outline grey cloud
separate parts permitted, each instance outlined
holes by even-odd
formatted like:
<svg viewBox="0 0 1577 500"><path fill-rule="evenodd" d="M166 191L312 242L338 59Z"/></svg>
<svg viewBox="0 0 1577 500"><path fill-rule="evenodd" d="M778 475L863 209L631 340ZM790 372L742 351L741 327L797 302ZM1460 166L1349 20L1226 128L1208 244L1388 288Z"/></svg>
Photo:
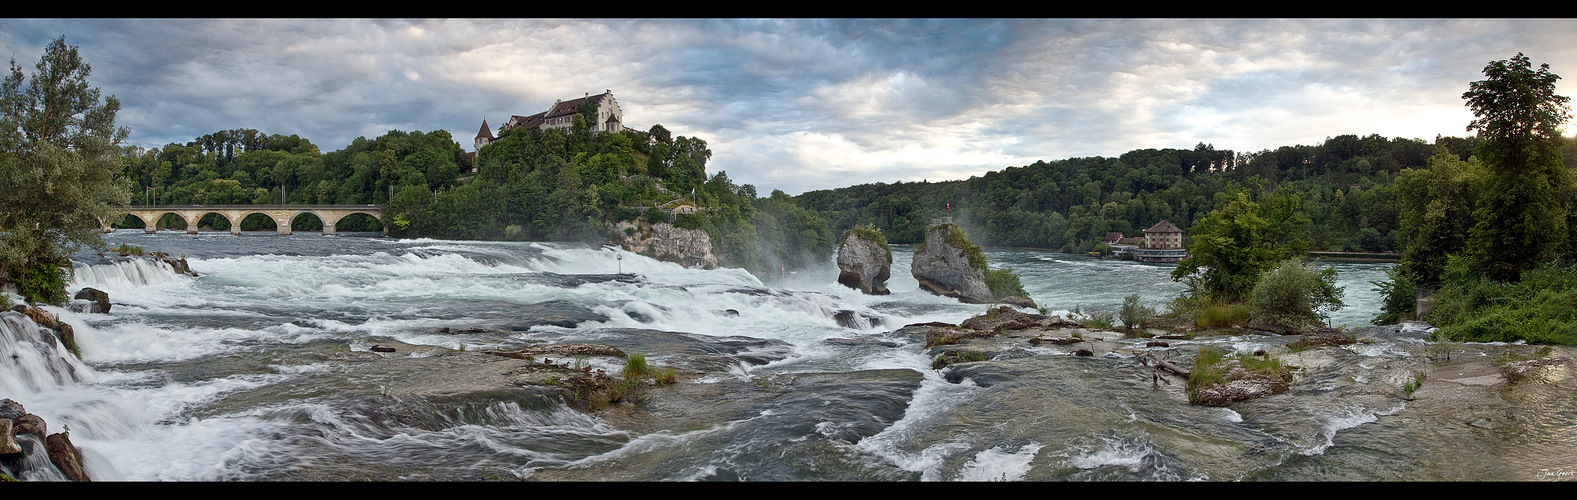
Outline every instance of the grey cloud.
<svg viewBox="0 0 1577 500"><path fill-rule="evenodd" d="M1462 113L1460 94L1486 63L1522 52L1560 72L1577 72L1576 22L1565 20L876 20L135 20L0 20L0 47L29 69L47 41L64 33L94 67L92 82L123 101L121 120L139 146L185 141L215 130L242 127L307 137L326 151L343 147L357 136L375 137L389 130L449 130L466 148L484 114L495 127L511 114L535 114L556 100L611 88L624 107L628 124L643 129L660 122L676 134L702 137L714 146L713 165L738 182L791 192L879 181L961 178L1017 164L1075 156L1116 155L1137 148L1190 147L1198 141L1241 152L1314 141L1340 134L1462 135L1465 123L1430 124L1418 117Z"/></svg>

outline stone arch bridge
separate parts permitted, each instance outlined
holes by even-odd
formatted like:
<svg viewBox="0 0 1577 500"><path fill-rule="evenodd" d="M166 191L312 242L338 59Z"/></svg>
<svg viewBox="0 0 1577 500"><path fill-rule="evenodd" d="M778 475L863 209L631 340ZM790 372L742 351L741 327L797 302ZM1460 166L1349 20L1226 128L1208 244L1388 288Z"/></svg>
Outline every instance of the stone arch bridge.
<svg viewBox="0 0 1577 500"><path fill-rule="evenodd" d="M172 213L186 221L186 232L190 234L198 233L197 225L203 216L213 212L230 221L230 233L239 235L242 220L253 214L263 214L275 220L278 235L291 235L290 223L299 215L309 213L317 216L323 223L322 235L335 235L335 227L343 218L352 214L365 214L381 220L382 211L379 205L169 205L155 206L126 207L125 212L142 220L145 224L145 233L155 233L157 220L167 213ZM101 224L104 230L109 231L109 223ZM386 224L382 230L386 236L389 230Z"/></svg>

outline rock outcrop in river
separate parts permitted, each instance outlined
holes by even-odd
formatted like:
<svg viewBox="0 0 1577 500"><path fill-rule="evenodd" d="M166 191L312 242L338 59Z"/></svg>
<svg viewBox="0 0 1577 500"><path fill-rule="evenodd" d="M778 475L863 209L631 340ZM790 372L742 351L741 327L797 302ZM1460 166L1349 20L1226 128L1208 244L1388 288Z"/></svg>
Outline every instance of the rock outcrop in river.
<svg viewBox="0 0 1577 500"><path fill-rule="evenodd" d="M934 294L956 298L965 303L991 303L994 296L984 280L985 258L980 248L967 240L962 229L951 222L928 226L924 243L916 246L911 266L911 273L919 282L921 288Z"/></svg>
<svg viewBox="0 0 1577 500"><path fill-rule="evenodd" d="M717 267L719 261L713 252L710 235L705 230L680 228L668 223L651 224L643 220L621 221L610 225L610 240L626 250L664 261L673 262L689 267L712 269Z"/></svg>
<svg viewBox="0 0 1577 500"><path fill-rule="evenodd" d="M84 471L80 449L72 444L66 432L47 434L47 424L38 416L27 412L21 404L10 399L0 400L0 463L6 463L6 470L15 472L23 476L35 476L57 480L62 476L71 481L86 482L91 480ZM48 464L53 465L56 471L34 470L43 466L44 461L28 458L39 453L46 454ZM51 472L58 472L61 476L56 476Z"/></svg>
<svg viewBox="0 0 1577 500"><path fill-rule="evenodd" d="M76 342L74 328L68 323L61 321L57 316L42 309L22 304L13 306L12 311L23 314L37 326L41 332L46 332L54 335L65 348L79 359L81 355L80 349Z"/></svg>
<svg viewBox="0 0 1577 500"><path fill-rule="evenodd" d="M838 282L848 287L858 289L868 295L886 295L890 293L885 284L890 275L891 251L885 239L879 230L867 228L855 228L845 233L845 240L840 246L837 257L837 263L840 270Z"/></svg>
<svg viewBox="0 0 1577 500"><path fill-rule="evenodd" d="M71 309L75 312L88 313L109 313L111 306L107 292L90 287L84 287L73 296L74 301L71 305Z"/></svg>

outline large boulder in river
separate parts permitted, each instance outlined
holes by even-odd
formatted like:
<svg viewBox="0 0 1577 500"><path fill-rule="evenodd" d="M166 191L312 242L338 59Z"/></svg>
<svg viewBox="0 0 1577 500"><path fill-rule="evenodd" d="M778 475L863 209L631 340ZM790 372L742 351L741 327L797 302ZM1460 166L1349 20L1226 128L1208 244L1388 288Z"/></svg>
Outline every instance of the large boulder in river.
<svg viewBox="0 0 1577 500"><path fill-rule="evenodd" d="M840 270L838 282L848 287L858 289L868 295L886 295L890 293L885 284L890 275L891 251L885 238L879 230L861 227L852 229L845 233L845 239L838 250L837 263Z"/></svg>
<svg viewBox="0 0 1577 500"><path fill-rule="evenodd" d="M610 240L626 250L659 260L678 263L686 267L712 269L717 267L718 261L712 250L712 242L709 234L704 229L686 229L664 222L653 224L637 219L610 224Z"/></svg>
<svg viewBox="0 0 1577 500"><path fill-rule="evenodd" d="M90 301L85 308L76 312L99 313L109 313L111 306L107 292L102 291L91 287L85 287L76 293L73 298L83 300Z"/></svg>
<svg viewBox="0 0 1577 500"><path fill-rule="evenodd" d="M985 256L979 246L968 241L960 227L951 223L945 223L927 227L925 241L915 248L911 269L912 276L919 282L921 288L934 294L956 298L965 303L991 303L994 296L984 280Z"/></svg>

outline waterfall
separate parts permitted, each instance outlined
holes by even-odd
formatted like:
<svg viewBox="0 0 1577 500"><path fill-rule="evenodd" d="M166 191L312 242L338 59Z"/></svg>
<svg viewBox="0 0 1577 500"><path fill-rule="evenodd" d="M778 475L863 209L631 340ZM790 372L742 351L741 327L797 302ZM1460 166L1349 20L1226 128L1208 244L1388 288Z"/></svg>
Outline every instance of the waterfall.
<svg viewBox="0 0 1577 500"><path fill-rule="evenodd" d="M12 311L0 312L0 393L13 397L53 390L90 380L92 371L68 351L52 331L41 327L25 315Z"/></svg>
<svg viewBox="0 0 1577 500"><path fill-rule="evenodd" d="M107 264L89 265L74 263L74 275L67 288L73 290L85 287L92 287L107 290L122 290L156 284L169 283L189 279L187 276L177 273L168 263L155 259L134 258L125 260L118 260Z"/></svg>

